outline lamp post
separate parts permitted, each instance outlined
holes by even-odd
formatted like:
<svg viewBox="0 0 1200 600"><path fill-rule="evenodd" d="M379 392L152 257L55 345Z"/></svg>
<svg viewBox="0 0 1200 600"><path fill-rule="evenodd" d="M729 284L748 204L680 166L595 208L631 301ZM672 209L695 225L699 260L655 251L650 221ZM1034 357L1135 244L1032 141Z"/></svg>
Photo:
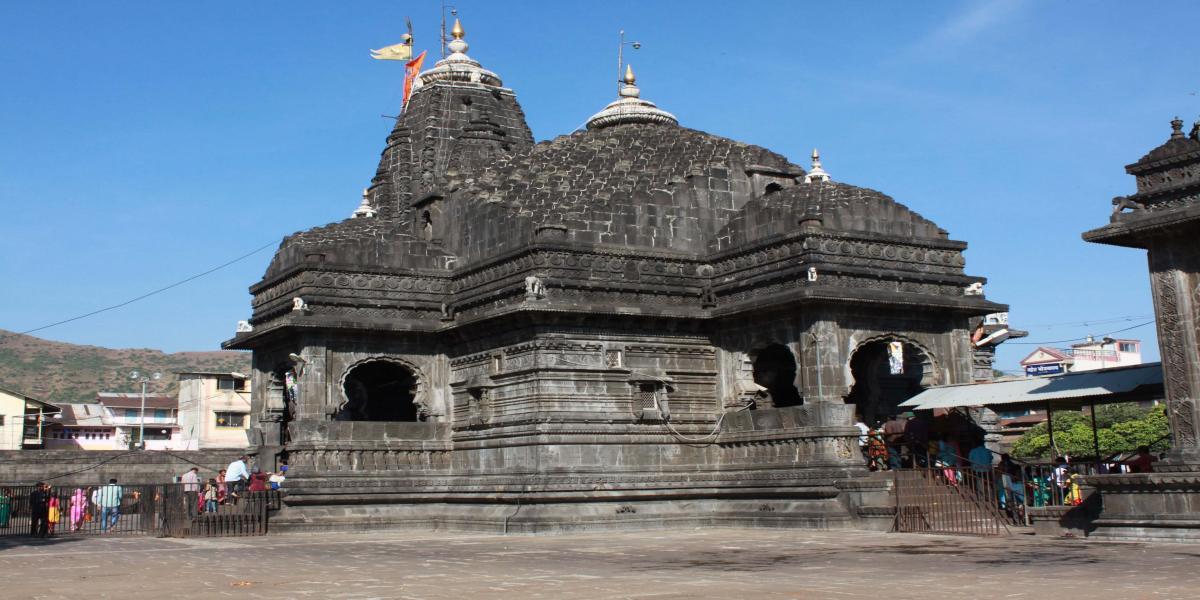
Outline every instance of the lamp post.
<svg viewBox="0 0 1200 600"><path fill-rule="evenodd" d="M142 376L137 370L130 373L130 378L141 383L141 406L139 418L139 428L138 445L143 451L146 447L144 437L146 390L147 384L151 381L156 381L160 379L161 374L156 372L149 376Z"/></svg>
<svg viewBox="0 0 1200 600"><path fill-rule="evenodd" d="M642 44L638 41L625 41L625 34L624 30L619 30L618 61L617 80L618 86L617 90L619 94L624 84L622 71L624 67L623 58L623 53L625 45L629 45L635 50L639 50Z"/></svg>

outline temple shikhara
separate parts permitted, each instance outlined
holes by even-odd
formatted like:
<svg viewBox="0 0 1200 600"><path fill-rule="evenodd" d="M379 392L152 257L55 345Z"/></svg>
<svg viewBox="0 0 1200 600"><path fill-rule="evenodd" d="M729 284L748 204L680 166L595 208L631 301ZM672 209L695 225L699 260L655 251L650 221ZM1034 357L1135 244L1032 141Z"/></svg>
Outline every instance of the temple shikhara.
<svg viewBox="0 0 1200 600"><path fill-rule="evenodd" d="M447 56L413 79L411 96L387 139L376 172L360 203L347 202L346 220L296 233L283 241L261 281L251 287L253 315L226 347L253 350L252 437L260 465L286 459L291 468L284 507L271 526L287 528L353 527L357 522L515 531L716 524L889 528L893 520L885 482L867 476L853 421L877 422L925 386L971 382L978 367L972 336L984 315L1007 310L983 296L983 279L964 272L964 243L884 193L840 182L836 168L826 173L815 150L808 170L769 150L696 130L644 97L632 69L627 69L617 100L597 99L585 129L536 143L513 90L468 54L464 31L456 25Z"/></svg>

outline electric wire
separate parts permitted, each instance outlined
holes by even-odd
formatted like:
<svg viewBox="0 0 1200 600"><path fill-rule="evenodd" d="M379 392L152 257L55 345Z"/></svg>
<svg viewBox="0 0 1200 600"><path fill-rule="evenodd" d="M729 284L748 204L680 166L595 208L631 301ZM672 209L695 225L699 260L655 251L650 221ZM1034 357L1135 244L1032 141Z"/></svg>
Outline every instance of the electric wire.
<svg viewBox="0 0 1200 600"><path fill-rule="evenodd" d="M213 273L237 263L250 257L277 244L277 241L273 241L236 258L204 271L122 302L69 318L17 333L25 335L57 326L76 321L120 308L169 290Z"/></svg>
<svg viewBox="0 0 1200 600"><path fill-rule="evenodd" d="M1022 324L1022 327L1037 328L1043 328L1048 329L1057 327L1078 326L1087 326L1100 325L1125 321L1132 321L1153 318L1154 315L1125 315L1127 316L1108 317L1098 319L1066 322L1039 324Z"/></svg>
<svg viewBox="0 0 1200 600"><path fill-rule="evenodd" d="M1032 342L1006 342L1012 345L1045 345L1080 341L1088 339L1088 335L1083 337L1059 340ZM1149 321L1129 327L1108 332L1098 337L1104 337L1142 327L1155 323L1156 319L1151 319ZM1094 338L1098 336L1090 336Z"/></svg>

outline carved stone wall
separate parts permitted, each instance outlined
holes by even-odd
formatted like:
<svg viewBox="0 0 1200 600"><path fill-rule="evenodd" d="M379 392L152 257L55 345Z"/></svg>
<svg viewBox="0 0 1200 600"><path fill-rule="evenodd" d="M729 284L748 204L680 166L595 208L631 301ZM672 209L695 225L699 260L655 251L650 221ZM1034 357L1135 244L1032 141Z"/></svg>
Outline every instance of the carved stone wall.
<svg viewBox="0 0 1200 600"><path fill-rule="evenodd" d="M1165 236L1157 239L1149 253L1152 293L1154 298L1157 326L1167 399L1168 415L1174 439L1173 450L1179 460L1190 462L1200 462L1200 416L1197 412L1197 395L1200 390L1200 338L1197 334L1197 326L1200 321L1200 252L1190 240L1185 240L1178 236Z"/></svg>

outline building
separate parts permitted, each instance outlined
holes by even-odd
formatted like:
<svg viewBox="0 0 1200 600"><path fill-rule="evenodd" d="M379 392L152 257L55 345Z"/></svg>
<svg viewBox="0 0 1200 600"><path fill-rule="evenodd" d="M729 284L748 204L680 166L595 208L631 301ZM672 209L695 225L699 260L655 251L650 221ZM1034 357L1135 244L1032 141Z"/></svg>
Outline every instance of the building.
<svg viewBox="0 0 1200 600"><path fill-rule="evenodd" d="M643 98L631 68L626 70L618 97L588 120L586 129L535 144L515 93L468 55L464 32L456 25L448 56L414 78L412 95L389 135L374 177L353 217L285 238L260 282L251 287L253 314L224 347L253 350L251 435L260 465L285 458L292 467L286 504L272 527L341 527L369 517L373 526L406 525L533 531L598 527L728 524L890 527L892 518L860 507L872 491L856 442L855 418L878 421L928 384L971 382L976 365L972 336L980 318L1007 310L984 296L984 279L964 272L966 244L884 193L835 181L814 153L808 170L767 149L681 126L676 117Z"/></svg>
<svg viewBox="0 0 1200 600"><path fill-rule="evenodd" d="M1089 336L1088 340L1073 345L1068 349L1059 349L1040 346L1020 362L1027 376L1040 376L1103 369L1142 364L1141 345L1140 340L1107 338L1097 341Z"/></svg>
<svg viewBox="0 0 1200 600"><path fill-rule="evenodd" d="M143 399L140 393L120 393L102 392L97 394L97 402L104 410L104 416L114 427L118 448L135 447L139 444L139 435L143 428L145 432L145 450L183 450L177 415L178 400L169 396L146 395L144 400L145 414L142 413Z"/></svg>
<svg viewBox="0 0 1200 600"><path fill-rule="evenodd" d="M245 448L249 443L247 433L249 429L251 402L248 376L238 373L179 372L178 419L183 449L194 450L217 448Z"/></svg>
<svg viewBox="0 0 1200 600"><path fill-rule="evenodd" d="M44 434L43 430L46 419L60 410L57 406L36 399L16 391L0 388L0 450L14 450L38 448L43 447Z"/></svg>
<svg viewBox="0 0 1200 600"><path fill-rule="evenodd" d="M127 443L122 444L123 439L119 433L108 410L100 403L83 403L79 404L62 404L61 413L51 418L45 430L45 448L50 449L110 450L127 448Z"/></svg>
<svg viewBox="0 0 1200 600"><path fill-rule="evenodd" d="M1098 341L1090 337L1087 341L1072 345L1069 352L1073 360L1072 371L1085 371L1124 366L1129 366L1142 364L1141 347L1141 340L1104 338Z"/></svg>

